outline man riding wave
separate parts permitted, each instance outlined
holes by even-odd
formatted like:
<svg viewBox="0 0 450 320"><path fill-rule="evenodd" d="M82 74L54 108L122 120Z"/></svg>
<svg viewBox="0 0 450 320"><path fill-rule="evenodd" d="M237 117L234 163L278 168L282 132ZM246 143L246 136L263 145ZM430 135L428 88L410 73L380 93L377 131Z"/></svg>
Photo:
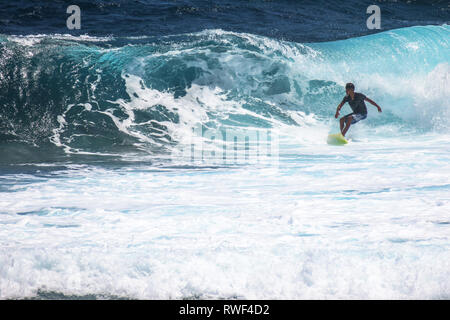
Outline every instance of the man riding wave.
<svg viewBox="0 0 450 320"><path fill-rule="evenodd" d="M381 108L372 100L367 97L363 94L354 91L355 87L353 83L347 83L345 88L347 94L338 106L336 111L335 118L338 118L340 110L345 103L348 102L353 112L344 116L340 120L340 131L344 137L351 125L356 123L361 120L365 119L367 116L367 109L364 101L367 101L373 105L377 108L379 112L382 112Z"/></svg>

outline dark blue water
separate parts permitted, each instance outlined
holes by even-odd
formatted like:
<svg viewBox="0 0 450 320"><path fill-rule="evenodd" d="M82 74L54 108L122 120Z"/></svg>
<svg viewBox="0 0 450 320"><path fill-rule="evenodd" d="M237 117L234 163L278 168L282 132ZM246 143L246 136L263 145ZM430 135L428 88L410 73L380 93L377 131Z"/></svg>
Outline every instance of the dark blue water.
<svg viewBox="0 0 450 320"><path fill-rule="evenodd" d="M235 0L214 1L198 0L175 0L171 1L139 0L130 1L124 0L31 1L12 1L2 0L0 7L0 34L48 34L59 33L99 35L132 36L153 36L170 35L218 28L229 31L244 32L297 42L313 42L349 38L391 29L419 25L436 25L447 23L450 17L449 2L444 0L416 1L393 1L357 0L337 1L315 0L298 1L280 0L276 1L264 0L241 1ZM66 29L67 7L74 4L81 8L82 21L80 30L70 30ZM366 12L367 6L377 4L381 10L381 30L368 30L365 22L369 16Z"/></svg>

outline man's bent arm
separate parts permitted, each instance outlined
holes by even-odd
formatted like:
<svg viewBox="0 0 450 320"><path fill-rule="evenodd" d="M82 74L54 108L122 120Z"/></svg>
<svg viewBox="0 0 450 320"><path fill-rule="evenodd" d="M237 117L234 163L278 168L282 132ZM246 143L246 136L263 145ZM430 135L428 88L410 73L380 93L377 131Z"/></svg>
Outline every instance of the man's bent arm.
<svg viewBox="0 0 450 320"><path fill-rule="evenodd" d="M374 101L367 97L364 99L373 105L377 107L379 112L383 112L382 111L379 105L374 102Z"/></svg>

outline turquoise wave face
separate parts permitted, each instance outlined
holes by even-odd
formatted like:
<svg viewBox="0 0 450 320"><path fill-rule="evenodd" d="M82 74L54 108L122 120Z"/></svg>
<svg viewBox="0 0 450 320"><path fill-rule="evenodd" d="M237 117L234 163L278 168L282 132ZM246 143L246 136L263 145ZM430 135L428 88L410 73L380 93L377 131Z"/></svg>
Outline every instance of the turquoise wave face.
<svg viewBox="0 0 450 320"><path fill-rule="evenodd" d="M449 49L450 27L446 25L404 28L341 41L303 44L282 41L260 36L216 30L207 30L199 33L157 38L113 38L75 37L55 35L31 36L0 36L0 85L3 89L0 98L0 138L3 146L22 145L74 152L115 153L142 151L156 153L169 149L199 124L213 130L230 127L271 128L279 126L300 126L329 123L334 118L335 108L345 94L343 87L347 81L355 83L356 89L376 101L383 109L383 114L375 116L377 110L368 104L369 116L363 125L370 127L388 125L397 129L417 132L448 131L450 115L448 103L450 99L450 60ZM306 125L305 119L315 119Z"/></svg>

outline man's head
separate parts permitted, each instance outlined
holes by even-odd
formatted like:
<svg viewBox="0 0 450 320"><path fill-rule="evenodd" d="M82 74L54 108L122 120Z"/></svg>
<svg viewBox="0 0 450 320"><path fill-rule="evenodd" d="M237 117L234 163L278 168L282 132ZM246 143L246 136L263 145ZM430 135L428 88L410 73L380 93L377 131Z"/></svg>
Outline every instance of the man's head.
<svg viewBox="0 0 450 320"><path fill-rule="evenodd" d="M354 92L355 87L353 83L347 83L345 87L347 95L351 93L349 92Z"/></svg>

